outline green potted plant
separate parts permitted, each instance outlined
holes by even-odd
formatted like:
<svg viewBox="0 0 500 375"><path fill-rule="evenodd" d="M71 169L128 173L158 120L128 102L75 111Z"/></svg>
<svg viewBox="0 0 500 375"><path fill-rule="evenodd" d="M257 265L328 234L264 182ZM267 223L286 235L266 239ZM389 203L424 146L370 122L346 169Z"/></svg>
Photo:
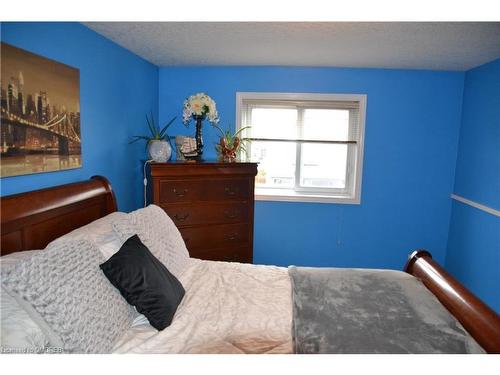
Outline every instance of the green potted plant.
<svg viewBox="0 0 500 375"><path fill-rule="evenodd" d="M136 135L132 137L133 139L129 142L130 144L141 140L147 141L146 145L150 159L156 162L166 162L170 159L172 151L171 143L170 142L172 137L167 134L167 130L176 119L176 117L172 118L162 129L156 124L152 113L150 118L146 115L147 124L150 131L150 135Z"/></svg>
<svg viewBox="0 0 500 375"><path fill-rule="evenodd" d="M215 145L216 152L220 160L226 162L235 162L237 159L237 157L241 151L247 152L247 151L243 143L251 141L247 138L240 138L239 135L246 129L250 128L250 126L244 127L233 133L228 130L224 131L218 126L214 124L212 125L219 131L221 135L219 143Z"/></svg>

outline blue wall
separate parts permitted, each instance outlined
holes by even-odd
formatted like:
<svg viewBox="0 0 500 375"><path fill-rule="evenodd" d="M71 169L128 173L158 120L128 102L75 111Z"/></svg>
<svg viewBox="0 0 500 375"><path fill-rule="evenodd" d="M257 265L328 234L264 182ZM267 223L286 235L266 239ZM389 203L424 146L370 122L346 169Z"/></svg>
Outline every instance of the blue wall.
<svg viewBox="0 0 500 375"><path fill-rule="evenodd" d="M456 175L454 191L456 194L500 210L500 59L494 61L471 70L466 73L464 87L462 117L459 146L456 168Z"/></svg>
<svg viewBox="0 0 500 375"><path fill-rule="evenodd" d="M466 72L464 88L463 110L454 190L455 194L490 207L500 210L500 59ZM475 293L500 313L500 218L459 202L453 202L446 262L447 269Z"/></svg>
<svg viewBox="0 0 500 375"><path fill-rule="evenodd" d="M202 91L212 96L217 103L223 127L235 124L235 92L240 91L307 92L326 93L356 93L367 94L366 137L361 205L350 205L274 202L257 202L255 210L255 235L254 258L256 263L288 265L371 267L401 269L410 250L421 247L429 249L440 263L444 263L451 207L450 196L452 191L460 122L464 73L402 70L316 68L245 67L171 68L159 68L159 115L161 123L181 113L183 100L191 94ZM216 157L213 147L217 134L207 123L204 128L204 138L208 157ZM181 125L172 128L172 133L194 135L193 124L187 130Z"/></svg>
<svg viewBox="0 0 500 375"><path fill-rule="evenodd" d="M82 168L74 170L1 178L1 194L5 195L87 179L92 175L99 174L106 176L111 182L117 196L119 208L128 211L141 205L142 172L139 160L144 157L144 145L127 145L131 135L146 131L145 116L150 110L157 115L158 107L158 68L78 23L1 23L1 40L18 47L80 69L80 99L82 134Z"/></svg>

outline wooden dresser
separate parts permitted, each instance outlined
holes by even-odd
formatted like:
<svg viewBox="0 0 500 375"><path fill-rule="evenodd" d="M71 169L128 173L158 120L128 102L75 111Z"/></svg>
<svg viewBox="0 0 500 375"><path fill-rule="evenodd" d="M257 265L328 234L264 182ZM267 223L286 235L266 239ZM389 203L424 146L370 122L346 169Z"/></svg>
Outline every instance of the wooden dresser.
<svg viewBox="0 0 500 375"><path fill-rule="evenodd" d="M179 229L184 239L191 256L199 259L242 262L252 263L253 259L254 186L254 182L257 171L257 163L185 162L150 163L150 177L152 189L152 202L164 209Z"/></svg>

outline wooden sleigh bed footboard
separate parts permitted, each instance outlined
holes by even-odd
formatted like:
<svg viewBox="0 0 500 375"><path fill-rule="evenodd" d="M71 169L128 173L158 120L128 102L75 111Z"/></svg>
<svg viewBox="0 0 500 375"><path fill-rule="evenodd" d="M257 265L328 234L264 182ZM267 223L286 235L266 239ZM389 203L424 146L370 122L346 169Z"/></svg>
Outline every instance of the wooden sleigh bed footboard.
<svg viewBox="0 0 500 375"><path fill-rule="evenodd" d="M500 353L500 316L490 308L448 273L433 260L431 254L425 250L417 250L411 254L404 268L404 271L418 278L439 300L463 326L478 343L489 353Z"/></svg>
<svg viewBox="0 0 500 375"><path fill-rule="evenodd" d="M50 188L3 197L1 199L1 255L25 250L42 249L51 241L71 231L117 210L116 201L111 186L105 177L95 176L89 180ZM481 346L489 353L500 353L500 316L481 301L436 263L429 252L419 249L410 256L404 270L408 273L420 279L423 283L455 317Z"/></svg>

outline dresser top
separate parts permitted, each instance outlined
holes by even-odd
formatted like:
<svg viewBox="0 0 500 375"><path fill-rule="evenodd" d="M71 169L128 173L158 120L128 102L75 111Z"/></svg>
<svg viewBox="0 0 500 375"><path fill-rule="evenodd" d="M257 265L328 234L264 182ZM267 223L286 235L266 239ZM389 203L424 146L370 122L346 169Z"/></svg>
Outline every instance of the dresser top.
<svg viewBox="0 0 500 375"><path fill-rule="evenodd" d="M257 173L257 167L258 163L242 162L234 162L234 163L214 161L171 161L164 163L150 162L151 176L195 175L206 175L210 174L214 175L221 174L242 174L255 176Z"/></svg>
<svg viewBox="0 0 500 375"><path fill-rule="evenodd" d="M215 160L202 161L188 160L176 160L174 161L169 161L165 163L157 162L150 162L150 165L155 166L199 166L204 165L208 166L227 167L250 166L256 165L259 163L249 162L223 162Z"/></svg>

